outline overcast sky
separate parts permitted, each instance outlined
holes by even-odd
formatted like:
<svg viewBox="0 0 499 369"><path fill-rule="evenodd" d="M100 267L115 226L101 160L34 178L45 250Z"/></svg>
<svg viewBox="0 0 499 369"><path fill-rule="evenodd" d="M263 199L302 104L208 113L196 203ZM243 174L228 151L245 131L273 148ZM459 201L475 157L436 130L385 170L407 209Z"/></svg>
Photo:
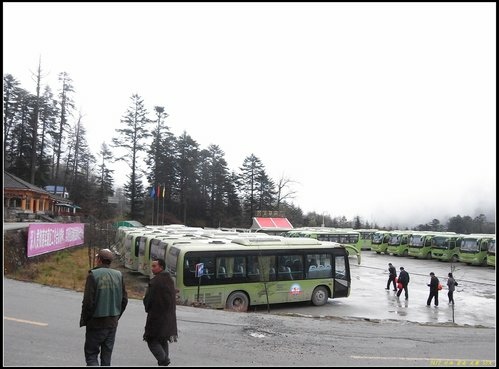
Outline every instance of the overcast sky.
<svg viewBox="0 0 499 369"><path fill-rule="evenodd" d="M36 91L32 75L41 56L44 81L55 93L59 88L56 75L65 70L73 80L75 106L83 113L88 142L96 156L103 141L110 143L134 93L141 95L153 118L153 107L160 104L170 116L165 121L176 136L185 131L204 148L216 143L225 153L229 169L237 171L250 153L260 158L273 180L285 177L296 182L294 203L303 210L350 218L357 217L383 225L414 225L459 214L475 216L479 210L495 216L496 189L496 3L72 3L3 3L3 72L12 74L27 91ZM125 175L116 176L116 185L124 185ZM119 173L127 172L126 167L114 166Z"/></svg>

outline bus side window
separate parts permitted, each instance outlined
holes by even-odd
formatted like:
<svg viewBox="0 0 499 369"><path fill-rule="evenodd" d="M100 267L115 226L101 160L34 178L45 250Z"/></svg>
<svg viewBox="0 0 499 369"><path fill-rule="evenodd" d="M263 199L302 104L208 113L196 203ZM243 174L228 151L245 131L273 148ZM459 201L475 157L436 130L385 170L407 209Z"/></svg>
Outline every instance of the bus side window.
<svg viewBox="0 0 499 369"><path fill-rule="evenodd" d="M284 266L280 266L279 269L278 276L278 280L293 280L293 278L291 274L291 270L290 267Z"/></svg>
<svg viewBox="0 0 499 369"><path fill-rule="evenodd" d="M293 260L293 263L291 268L292 272L293 279L295 280L299 279L303 279L303 267L302 256L297 256L297 258Z"/></svg>
<svg viewBox="0 0 499 369"><path fill-rule="evenodd" d="M211 279L215 277L216 268L215 267L215 259L212 257L202 257L200 261L202 263L204 263L205 270L205 274L203 276L203 281L204 283L206 279Z"/></svg>
<svg viewBox="0 0 499 369"><path fill-rule="evenodd" d="M271 281L275 281L276 279L276 272L274 267L271 267L269 271L269 280Z"/></svg>
<svg viewBox="0 0 499 369"><path fill-rule="evenodd" d="M335 278L340 279L345 279L346 277L346 266L345 257L343 256L336 256L335 259Z"/></svg>
<svg viewBox="0 0 499 369"><path fill-rule="evenodd" d="M261 276L259 268L255 267L251 272L249 271L248 270L247 278L251 281L259 281L261 280Z"/></svg>
<svg viewBox="0 0 499 369"><path fill-rule="evenodd" d="M226 278L226 272L225 267L221 266L219 266L217 274L217 278Z"/></svg>
<svg viewBox="0 0 499 369"><path fill-rule="evenodd" d="M481 245L481 246L480 250L483 251L487 251L488 249L488 243L487 241L483 241Z"/></svg>
<svg viewBox="0 0 499 369"><path fill-rule="evenodd" d="M234 275L239 277L243 277L244 275L244 266L241 264L240 264L236 266L234 270Z"/></svg>
<svg viewBox="0 0 499 369"><path fill-rule="evenodd" d="M198 262L199 261L195 259L185 258L184 265L184 284L187 285L197 285L198 283L198 279L195 274L196 271L195 266Z"/></svg>

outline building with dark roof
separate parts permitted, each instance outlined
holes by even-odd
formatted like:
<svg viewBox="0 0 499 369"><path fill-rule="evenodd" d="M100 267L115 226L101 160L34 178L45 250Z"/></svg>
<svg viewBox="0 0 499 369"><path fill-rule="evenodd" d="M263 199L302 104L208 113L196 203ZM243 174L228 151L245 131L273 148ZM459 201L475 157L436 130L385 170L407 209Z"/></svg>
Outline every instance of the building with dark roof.
<svg viewBox="0 0 499 369"><path fill-rule="evenodd" d="M48 215L52 216L59 215L69 215L74 214L77 208L72 201L51 193L24 180L5 171L4 172L3 194L4 196L4 219L22 220L31 218L34 219L36 215Z"/></svg>

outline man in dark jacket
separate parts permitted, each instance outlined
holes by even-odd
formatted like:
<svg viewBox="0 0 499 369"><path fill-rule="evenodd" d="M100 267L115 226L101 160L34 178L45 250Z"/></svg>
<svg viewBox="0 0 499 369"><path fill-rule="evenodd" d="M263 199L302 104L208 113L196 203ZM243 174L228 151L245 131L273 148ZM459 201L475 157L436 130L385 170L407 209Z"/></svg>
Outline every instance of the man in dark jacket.
<svg viewBox="0 0 499 369"><path fill-rule="evenodd" d="M165 271L165 261L161 259L152 260L151 269L154 276L150 282L143 301L147 315L145 330L143 338L146 341L151 352L157 360L159 366L167 366L170 364L168 343L177 341L176 300L176 292L173 281L169 273Z"/></svg>
<svg viewBox="0 0 499 369"><path fill-rule="evenodd" d="M123 313L128 303L128 298L121 272L110 268L110 265L114 255L109 249L101 249L96 256L96 267L89 271L86 281L79 327L86 326L84 350L85 358L87 366L99 366L98 356L100 352L100 366L110 366L112 353L119 319Z"/></svg>
<svg viewBox="0 0 499 369"><path fill-rule="evenodd" d="M399 282L401 286L402 287L398 289L397 296L398 298L401 294L403 289L405 292L405 298L407 301L408 297L408 284L410 279L409 274L405 271L404 267L400 267L400 271L398 279L398 284Z"/></svg>
<svg viewBox="0 0 499 369"><path fill-rule="evenodd" d="M388 267L389 274L389 278L388 278L386 290L389 290L390 288L390 283L393 282L393 291L397 291L396 286L396 282L395 280L397 276L396 269L391 263L388 264L389 268Z"/></svg>
<svg viewBox="0 0 499 369"><path fill-rule="evenodd" d="M438 290L439 280L432 271L430 274L431 279L429 284L427 284L430 288L429 296L427 300L427 306L430 306L431 302L434 296L434 303L435 307L437 307L439 303L438 298Z"/></svg>

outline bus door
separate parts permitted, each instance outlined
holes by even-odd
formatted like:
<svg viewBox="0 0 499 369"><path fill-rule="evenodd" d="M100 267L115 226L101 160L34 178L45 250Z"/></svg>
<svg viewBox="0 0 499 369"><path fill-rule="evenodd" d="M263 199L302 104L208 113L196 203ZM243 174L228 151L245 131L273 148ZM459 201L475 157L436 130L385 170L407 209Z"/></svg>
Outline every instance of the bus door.
<svg viewBox="0 0 499 369"><path fill-rule="evenodd" d="M347 260L345 260L347 256L339 255L334 257L334 287L332 293L332 298L348 297L350 292L350 282L348 265Z"/></svg>

